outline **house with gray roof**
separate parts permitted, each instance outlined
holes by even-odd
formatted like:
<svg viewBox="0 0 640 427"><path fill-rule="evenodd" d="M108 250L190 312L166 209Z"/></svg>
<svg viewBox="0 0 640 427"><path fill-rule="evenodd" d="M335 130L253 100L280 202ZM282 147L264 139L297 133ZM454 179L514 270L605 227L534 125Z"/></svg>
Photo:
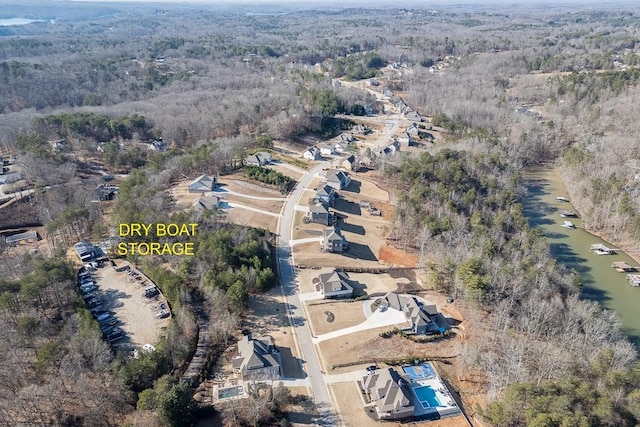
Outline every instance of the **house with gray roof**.
<svg viewBox="0 0 640 427"><path fill-rule="evenodd" d="M355 133L363 135L366 135L372 132L371 128L363 124L358 124L352 128L352 131Z"/></svg>
<svg viewBox="0 0 640 427"><path fill-rule="evenodd" d="M441 332L439 325L436 321L436 317L438 313L436 306L433 304L426 305L418 301L414 296L394 293L389 293L384 296L388 307L400 311L404 314L409 326L403 329L407 332L415 334L437 333Z"/></svg>
<svg viewBox="0 0 640 427"><path fill-rule="evenodd" d="M317 160L321 159L321 153L319 148L315 146L313 146L308 148L304 151L303 156L304 159L313 160Z"/></svg>
<svg viewBox="0 0 640 427"><path fill-rule="evenodd" d="M413 123L407 127L406 132L410 135L414 136L418 136L419 134L419 129L416 123L415 122Z"/></svg>
<svg viewBox="0 0 640 427"><path fill-rule="evenodd" d="M191 193L214 191L217 183L217 179L216 176L210 175L201 175L188 185L188 191Z"/></svg>
<svg viewBox="0 0 640 427"><path fill-rule="evenodd" d="M317 148L319 149L322 156L329 156L334 154L335 152L335 145L330 143L319 143L321 144L317 144Z"/></svg>
<svg viewBox="0 0 640 427"><path fill-rule="evenodd" d="M324 225L331 225L334 221L334 215L329 212L328 206L323 203L318 203L310 206L306 218L306 223L316 223Z"/></svg>
<svg viewBox="0 0 640 427"><path fill-rule="evenodd" d="M344 159L341 164L341 166L350 171L354 171L357 169L357 165L356 160L354 155L350 155Z"/></svg>
<svg viewBox="0 0 640 427"><path fill-rule="evenodd" d="M314 198L317 202L330 206L332 206L337 196L337 193L334 188L327 185L324 185L316 191Z"/></svg>
<svg viewBox="0 0 640 427"><path fill-rule="evenodd" d="M267 152L257 152L257 153L244 157L244 164L252 166L264 166L270 164L273 160L271 154Z"/></svg>
<svg viewBox="0 0 640 427"><path fill-rule="evenodd" d="M252 339L250 335L244 335L242 339L238 342L238 347L239 355L232 360L232 365L235 372L242 375L243 380L272 380L281 378L281 359L279 351L275 347L274 339L270 336L266 336Z"/></svg>
<svg viewBox="0 0 640 427"><path fill-rule="evenodd" d="M335 270L324 274L320 274L318 277L318 282L316 285L316 290L320 292L325 299L330 298L347 298L353 296L353 287L350 282L349 276L346 272Z"/></svg>
<svg viewBox="0 0 640 427"><path fill-rule="evenodd" d="M197 210L212 210L218 208L220 204L220 198L216 196L211 195L207 196L199 197L193 204L193 208Z"/></svg>
<svg viewBox="0 0 640 427"><path fill-rule="evenodd" d="M410 378L405 374L400 374L392 368L377 369L373 374L364 376L359 382L360 387L371 403L379 420L395 420L407 418L413 416L414 408L411 397L410 385Z"/></svg>
<svg viewBox="0 0 640 427"><path fill-rule="evenodd" d="M335 253L340 253L345 252L348 248L348 243L345 237L341 233L337 227L335 226L324 229L322 233L322 239L320 243L320 247L324 252Z"/></svg>
<svg viewBox="0 0 640 427"><path fill-rule="evenodd" d="M351 180L349 176L346 172L339 170L331 169L326 172L325 179L325 184L337 190L341 190L346 188L350 184Z"/></svg>
<svg viewBox="0 0 640 427"><path fill-rule="evenodd" d="M356 141L356 140L355 136L351 133L343 132L345 133L342 133L337 137L338 141L347 142L352 142Z"/></svg>

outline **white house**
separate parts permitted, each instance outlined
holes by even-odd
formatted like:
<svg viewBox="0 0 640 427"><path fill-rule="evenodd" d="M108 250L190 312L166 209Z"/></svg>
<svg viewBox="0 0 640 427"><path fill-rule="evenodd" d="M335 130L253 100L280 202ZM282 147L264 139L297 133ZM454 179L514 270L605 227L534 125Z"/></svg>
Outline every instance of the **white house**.
<svg viewBox="0 0 640 427"><path fill-rule="evenodd" d="M303 154L303 158L305 159L312 160L319 160L321 157L321 153L319 148L315 146L314 146L307 148Z"/></svg>

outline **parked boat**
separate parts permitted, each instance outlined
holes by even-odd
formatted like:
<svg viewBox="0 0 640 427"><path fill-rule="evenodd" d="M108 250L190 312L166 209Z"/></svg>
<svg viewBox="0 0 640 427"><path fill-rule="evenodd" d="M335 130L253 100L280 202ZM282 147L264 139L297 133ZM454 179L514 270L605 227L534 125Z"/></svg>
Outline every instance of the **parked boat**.
<svg viewBox="0 0 640 427"><path fill-rule="evenodd" d="M561 211L560 216L563 218L576 218L578 217L577 213L571 211L565 210L563 211Z"/></svg>
<svg viewBox="0 0 640 427"><path fill-rule="evenodd" d="M592 250L595 254L600 255L611 255L616 253L617 249L613 248L610 248L603 244L591 244L590 246L590 250Z"/></svg>
<svg viewBox="0 0 640 427"><path fill-rule="evenodd" d="M569 202L569 200L564 197L560 196L556 197L557 202L558 201L565 202Z"/></svg>
<svg viewBox="0 0 640 427"><path fill-rule="evenodd" d="M612 263L612 268L619 272L633 272L638 271L638 267L632 266L623 261L619 261L621 262L616 262Z"/></svg>
<svg viewBox="0 0 640 427"><path fill-rule="evenodd" d="M562 227L570 229L574 229L577 227L570 221L563 221Z"/></svg>
<svg viewBox="0 0 640 427"><path fill-rule="evenodd" d="M627 279L631 286L638 287L640 286L640 275L636 274L627 274Z"/></svg>

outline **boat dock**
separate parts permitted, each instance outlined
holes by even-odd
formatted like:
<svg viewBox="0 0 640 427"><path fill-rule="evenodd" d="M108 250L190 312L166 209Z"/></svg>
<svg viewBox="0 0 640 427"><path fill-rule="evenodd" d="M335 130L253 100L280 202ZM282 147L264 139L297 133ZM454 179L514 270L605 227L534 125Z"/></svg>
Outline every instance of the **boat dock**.
<svg viewBox="0 0 640 427"><path fill-rule="evenodd" d="M640 285L640 275L638 274L627 274L627 279L630 285L635 287L639 287Z"/></svg>
<svg viewBox="0 0 640 427"><path fill-rule="evenodd" d="M591 244L590 246L590 250L594 252L595 254L600 255L611 255L616 253L617 249L613 248L610 248L603 244Z"/></svg>
<svg viewBox="0 0 640 427"><path fill-rule="evenodd" d="M628 264L626 262L620 261L622 262L616 262L612 263L612 268L619 272L634 272L638 271L639 268Z"/></svg>

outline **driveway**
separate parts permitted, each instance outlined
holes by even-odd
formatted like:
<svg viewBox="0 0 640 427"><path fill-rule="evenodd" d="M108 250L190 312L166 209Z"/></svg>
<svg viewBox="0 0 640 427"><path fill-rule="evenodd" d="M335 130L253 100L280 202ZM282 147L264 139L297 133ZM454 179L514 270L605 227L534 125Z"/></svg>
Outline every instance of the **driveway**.
<svg viewBox="0 0 640 427"><path fill-rule="evenodd" d="M363 322L355 326L346 328L320 335L312 339L316 344L326 340L332 339L362 331L382 327L402 324L406 324L406 319L403 313L397 310L392 309L388 309L382 312L376 310Z"/></svg>

